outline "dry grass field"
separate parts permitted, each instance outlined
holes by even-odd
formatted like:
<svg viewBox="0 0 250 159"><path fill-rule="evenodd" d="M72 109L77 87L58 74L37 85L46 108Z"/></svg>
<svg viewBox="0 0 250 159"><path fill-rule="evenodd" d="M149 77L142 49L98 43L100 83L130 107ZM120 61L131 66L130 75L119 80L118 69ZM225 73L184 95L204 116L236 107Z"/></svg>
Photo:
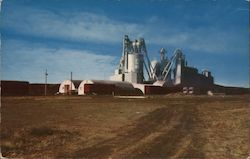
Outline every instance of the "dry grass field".
<svg viewBox="0 0 250 159"><path fill-rule="evenodd" d="M1 118L1 149L3 156L11 158L20 158L29 159L40 158L75 158L92 159L90 158L128 159L132 158L139 159L159 159L164 158L201 159L205 158L246 159L250 154L250 113L249 96L216 96L212 97L204 96L186 96L174 95L172 96L162 96L150 97L142 99L121 99L109 97L66 97L62 96L50 97L2 97Z"/></svg>

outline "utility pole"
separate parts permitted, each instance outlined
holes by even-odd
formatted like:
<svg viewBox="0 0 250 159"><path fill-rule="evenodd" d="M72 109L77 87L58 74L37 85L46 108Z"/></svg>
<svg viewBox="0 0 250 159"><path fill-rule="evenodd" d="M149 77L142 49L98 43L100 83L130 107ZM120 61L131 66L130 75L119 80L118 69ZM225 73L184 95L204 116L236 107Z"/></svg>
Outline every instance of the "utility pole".
<svg viewBox="0 0 250 159"><path fill-rule="evenodd" d="M70 95L72 94L72 90L73 80L72 82L73 78L72 80L73 76L73 73L71 71L70 76L71 82L70 91Z"/></svg>
<svg viewBox="0 0 250 159"><path fill-rule="evenodd" d="M45 75L45 89L44 87L45 90L44 92L46 97L47 93L47 81L48 75L47 70L46 68Z"/></svg>

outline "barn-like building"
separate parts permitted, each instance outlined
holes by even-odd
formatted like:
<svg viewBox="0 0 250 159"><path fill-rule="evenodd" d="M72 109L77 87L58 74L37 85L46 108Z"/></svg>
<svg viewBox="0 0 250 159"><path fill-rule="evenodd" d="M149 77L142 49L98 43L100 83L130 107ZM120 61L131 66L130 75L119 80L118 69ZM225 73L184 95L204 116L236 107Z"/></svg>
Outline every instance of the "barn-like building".
<svg viewBox="0 0 250 159"><path fill-rule="evenodd" d="M64 81L60 84L59 91L60 94L77 94L78 90L78 88L80 84L82 81L83 80L71 80L73 81L69 80L66 80Z"/></svg>
<svg viewBox="0 0 250 159"><path fill-rule="evenodd" d="M93 94L100 95L137 95L141 93L141 92L134 88L132 84L133 83L125 82L114 81L102 80L83 80L79 86L78 91L78 95L89 95Z"/></svg>

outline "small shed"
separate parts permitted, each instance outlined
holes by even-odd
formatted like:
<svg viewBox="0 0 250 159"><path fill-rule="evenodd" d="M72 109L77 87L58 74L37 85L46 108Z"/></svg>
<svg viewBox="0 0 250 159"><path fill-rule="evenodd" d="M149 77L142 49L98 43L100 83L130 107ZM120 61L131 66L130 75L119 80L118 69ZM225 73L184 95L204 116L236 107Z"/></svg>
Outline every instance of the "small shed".
<svg viewBox="0 0 250 159"><path fill-rule="evenodd" d="M71 80L73 81L69 80L66 80L64 81L60 84L59 91L60 94L69 94L67 95L72 94L77 94L78 88L80 84L82 81L83 80Z"/></svg>

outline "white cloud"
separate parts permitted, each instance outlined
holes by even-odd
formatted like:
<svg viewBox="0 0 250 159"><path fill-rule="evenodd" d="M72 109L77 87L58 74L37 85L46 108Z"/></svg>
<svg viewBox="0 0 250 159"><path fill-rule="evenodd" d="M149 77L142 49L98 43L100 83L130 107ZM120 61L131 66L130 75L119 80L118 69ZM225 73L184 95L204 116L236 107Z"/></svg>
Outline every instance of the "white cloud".
<svg viewBox="0 0 250 159"><path fill-rule="evenodd" d="M244 80L238 80L240 79L234 80L231 79L231 80L227 78L228 79L222 78L215 80L215 83L219 85L225 86L238 87L243 87L248 88L250 87L249 83L250 85L250 83Z"/></svg>
<svg viewBox="0 0 250 159"><path fill-rule="evenodd" d="M160 45L164 47L169 47L169 46L177 48L182 48L185 50L189 49L195 51L202 53L223 54L233 54L237 53L238 55L247 54L248 50L247 49L247 35L244 37L242 37L242 31L223 30L219 28L214 27L198 28L200 29L185 28L185 31L178 27L174 28L167 25L163 28L159 28L158 31L159 34L157 35L152 32L147 33L151 40L153 40L149 42Z"/></svg>
<svg viewBox="0 0 250 159"><path fill-rule="evenodd" d="M77 42L81 42L104 43L104 44L111 43L121 43L123 35L126 34L133 36L133 38L141 37L145 37L147 43L156 44L162 47L178 47L191 50L209 53L223 53L227 54L235 52L245 54L247 50L245 49L244 45L247 45L239 34L239 30L228 31L222 28L217 28L214 26L206 26L195 29L184 26L177 26L173 24L171 26L165 21L156 16L148 17L148 20L143 23L134 23L115 20L103 15L85 12L54 12L46 10L41 10L22 7L21 9L16 8L5 17L4 18L4 26L12 29L19 33L35 36Z"/></svg>
<svg viewBox="0 0 250 159"><path fill-rule="evenodd" d="M65 79L69 79L71 70L72 71L75 79L87 79L91 78L96 79L107 79L113 72L116 66L114 65L115 57L107 55L100 55L87 50L75 50L62 48L60 49L49 48L45 46L41 45L28 43L17 41L6 41L4 46L9 46L3 48L2 61L3 59L3 79L23 80L27 80L31 82L44 82L44 71L47 67L49 75L49 82L59 82Z"/></svg>
<svg viewBox="0 0 250 159"><path fill-rule="evenodd" d="M152 44L162 47L178 47L183 48L184 52L188 49L192 51L203 53L215 53L225 54L225 59L228 54L239 56L241 54L248 55L248 36L246 31L245 37L243 37L244 30L230 30L227 28L216 28L216 24L213 26L201 26L197 28L193 28L183 25L179 26L175 24L169 24L167 19L162 19L157 16L148 17L146 21L142 22L127 22L120 20L115 20L110 17L94 13L82 12L54 12L47 10L41 10L24 7L11 8L13 9L3 16L1 25L10 32L17 33L17 36L21 34L38 37L43 37L49 40L44 43L49 43L51 39L62 40L73 42L81 42L84 46L85 42L90 42L97 46L112 43L119 45L121 44L123 35L127 34L133 38L144 37L147 44ZM88 78L101 79L106 78L113 73L115 67L118 61L117 57L110 56L102 49L102 55L89 51L93 48L87 48L83 50L76 50L63 48L57 49L43 45L28 43L17 41L10 41L8 38L3 44L3 78L7 79L24 80L28 80L38 82L43 82L44 78L44 70L48 67L49 77L49 82L59 82L69 77L70 71L73 71L75 79L90 79Z"/></svg>
<svg viewBox="0 0 250 159"><path fill-rule="evenodd" d="M24 8L23 10L17 10L17 9L7 15L4 20L6 26L15 30L20 33L28 35L34 35L44 37L77 41L83 41L100 42L109 43L120 42L122 37L125 33L129 33L138 36L138 30L142 29L140 25L135 24L131 24L124 22L114 21L104 16L85 12L65 13L55 13L50 11L44 10L40 10L28 8Z"/></svg>
<svg viewBox="0 0 250 159"><path fill-rule="evenodd" d="M1 12L2 0L0 0L0 12Z"/></svg>

